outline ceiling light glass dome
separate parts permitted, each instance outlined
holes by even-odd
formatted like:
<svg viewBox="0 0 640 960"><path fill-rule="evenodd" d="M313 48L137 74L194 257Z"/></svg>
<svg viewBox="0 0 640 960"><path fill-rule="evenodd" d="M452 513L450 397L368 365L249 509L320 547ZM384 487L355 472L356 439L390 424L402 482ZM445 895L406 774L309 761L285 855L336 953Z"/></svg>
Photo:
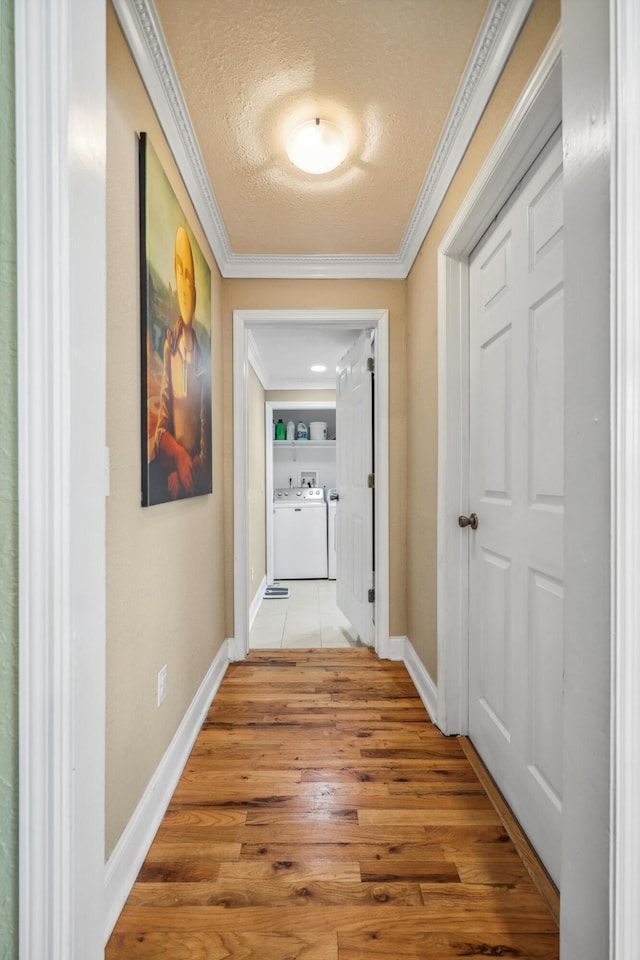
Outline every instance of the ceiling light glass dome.
<svg viewBox="0 0 640 960"><path fill-rule="evenodd" d="M294 129L287 139L286 150L291 162L300 169L311 174L321 174L329 172L338 167L346 157L348 146L346 137L336 125L328 121L317 118L305 122Z"/></svg>

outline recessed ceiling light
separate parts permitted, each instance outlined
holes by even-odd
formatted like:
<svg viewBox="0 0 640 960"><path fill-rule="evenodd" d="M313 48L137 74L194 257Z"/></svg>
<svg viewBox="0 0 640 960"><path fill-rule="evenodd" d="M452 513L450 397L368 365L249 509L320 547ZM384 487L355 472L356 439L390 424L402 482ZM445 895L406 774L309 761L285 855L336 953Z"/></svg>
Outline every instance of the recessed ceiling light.
<svg viewBox="0 0 640 960"><path fill-rule="evenodd" d="M305 172L313 174L323 174L331 171L340 165L346 157L348 146L345 134L334 124L318 117L301 124L292 131L287 140L286 151L292 163Z"/></svg>
<svg viewBox="0 0 640 960"><path fill-rule="evenodd" d="M327 368L325 365L319 364L315 364L310 367L312 372L318 373L325 372Z"/></svg>

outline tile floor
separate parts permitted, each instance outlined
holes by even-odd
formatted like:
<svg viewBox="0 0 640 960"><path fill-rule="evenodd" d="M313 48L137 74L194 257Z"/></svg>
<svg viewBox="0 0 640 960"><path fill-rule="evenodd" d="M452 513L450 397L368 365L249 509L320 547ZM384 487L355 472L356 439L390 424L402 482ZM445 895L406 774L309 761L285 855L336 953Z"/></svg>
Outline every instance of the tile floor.
<svg viewBox="0 0 640 960"><path fill-rule="evenodd" d="M281 580L273 584L289 587L289 599L265 599L261 604L250 632L250 649L323 647L328 648L362 646L353 627L336 606L336 585L334 580Z"/></svg>

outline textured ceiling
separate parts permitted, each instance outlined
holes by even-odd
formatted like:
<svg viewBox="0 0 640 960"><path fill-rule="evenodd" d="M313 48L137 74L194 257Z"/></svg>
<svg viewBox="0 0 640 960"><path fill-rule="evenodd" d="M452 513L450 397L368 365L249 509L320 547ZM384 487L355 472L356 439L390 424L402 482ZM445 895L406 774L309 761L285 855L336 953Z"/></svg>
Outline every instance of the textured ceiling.
<svg viewBox="0 0 640 960"><path fill-rule="evenodd" d="M489 0L156 0L155 5L233 251L240 254L392 254L398 249L484 15ZM345 163L335 172L317 178L296 170L287 158L284 143L292 127L316 114L339 124L348 134L352 145Z"/></svg>

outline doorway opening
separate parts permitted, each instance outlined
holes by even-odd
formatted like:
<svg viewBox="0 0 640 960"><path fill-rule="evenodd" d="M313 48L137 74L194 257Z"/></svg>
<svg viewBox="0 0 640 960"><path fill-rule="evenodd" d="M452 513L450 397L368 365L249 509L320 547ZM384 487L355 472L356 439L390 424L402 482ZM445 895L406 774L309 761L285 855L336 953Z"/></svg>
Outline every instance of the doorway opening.
<svg viewBox="0 0 640 960"><path fill-rule="evenodd" d="M389 646L389 580L388 437L388 310L352 310L250 311L234 310L234 637L229 647L235 659L243 658L248 651L251 616L252 568L249 555L250 496L249 491L249 394L251 373L250 358L252 333L282 326L293 331L299 328L352 331L357 338L366 330L372 330L376 346L376 376L371 398L375 419L371 443L376 449L375 504L371 521L372 560L370 595L374 611L372 628L368 640L381 658L388 656ZM299 465L295 476L290 475L291 487L317 482L329 488L310 464L301 482ZM268 574L274 582L276 577L272 556ZM268 483L265 476L265 515L268 501ZM316 412L323 409L318 402L310 402ZM324 489L317 494L328 504ZM268 426L265 419L265 441L270 434ZM306 580L309 589L315 577ZM320 423L326 419L317 412ZM303 400L295 404L300 411ZM329 584L325 584L326 593L330 592ZM287 473L285 487L290 483Z"/></svg>
<svg viewBox="0 0 640 960"><path fill-rule="evenodd" d="M308 389L278 393L279 399L265 399L265 444L264 472L265 486L265 588L260 584L250 602L249 642L251 649L315 647L344 647L364 645L356 629L339 608L336 599L336 563L335 540L337 497L336 457L336 399L298 399L304 396L318 396L311 383ZM341 338L336 345L336 357L344 349ZM346 337L357 337L357 331L345 331ZM249 431L250 450L253 446L250 416ZM272 397L275 391L265 390L265 397ZM250 568L250 584L256 584ZM264 380L271 383L271 370ZM296 399L281 399L293 395Z"/></svg>

